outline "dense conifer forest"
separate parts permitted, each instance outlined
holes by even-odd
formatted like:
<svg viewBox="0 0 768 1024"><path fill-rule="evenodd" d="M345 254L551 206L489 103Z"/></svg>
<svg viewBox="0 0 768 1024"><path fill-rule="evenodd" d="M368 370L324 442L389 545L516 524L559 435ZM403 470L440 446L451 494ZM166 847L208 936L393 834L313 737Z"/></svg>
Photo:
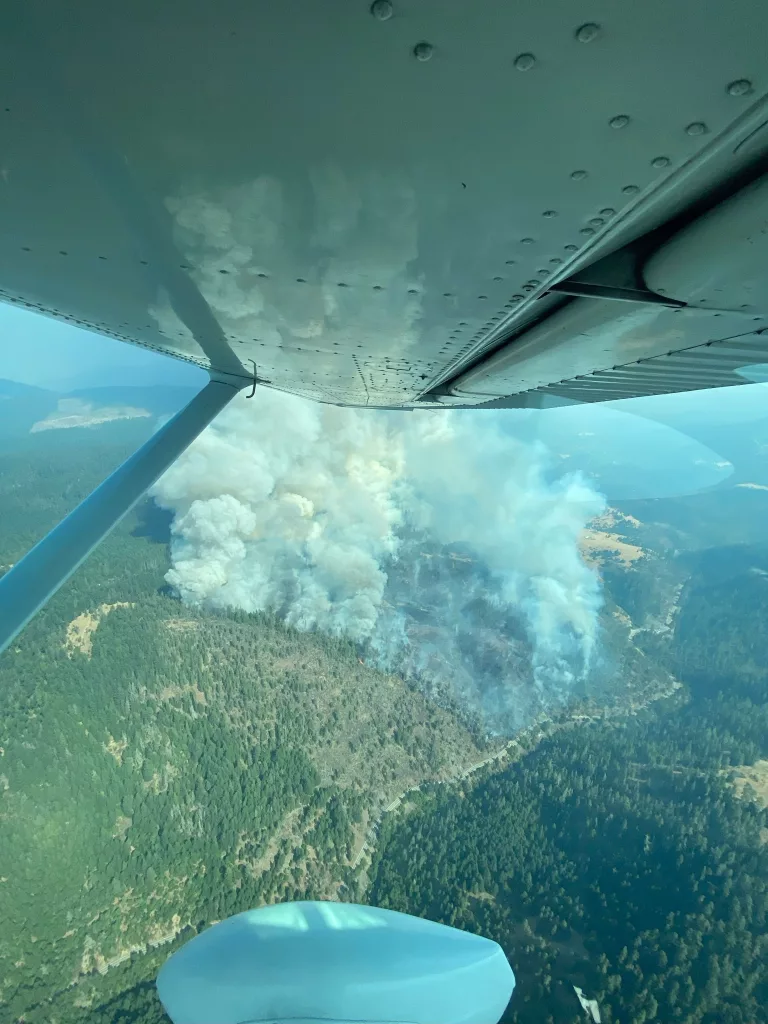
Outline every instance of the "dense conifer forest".
<svg viewBox="0 0 768 1024"><path fill-rule="evenodd" d="M413 685L369 667L350 642L287 629L272 617L183 607L166 588L168 521L147 501L127 518L0 658L0 1016L33 1024L155 1024L165 1020L152 981L169 952L211 922L254 905L300 898L351 899L420 914L490 936L503 944L519 983L505 1018L510 1024L584 1021L572 985L598 999L606 1022L680 1021L689 1024L754 1024L768 1019L767 871L768 717L768 546L742 544L672 556L657 552L646 569L607 564L603 571L610 601L638 623L652 614L660 586L679 586L673 628L637 636L638 656L681 679L680 690L643 708L567 709L526 739L515 757L500 758L459 782L467 767L483 762L503 746L448 701L437 707ZM0 448L1 573L147 435L147 423L113 423L101 427L17 437ZM379 821L369 856L358 856L367 833ZM406 793L396 812L382 813L395 797Z"/></svg>

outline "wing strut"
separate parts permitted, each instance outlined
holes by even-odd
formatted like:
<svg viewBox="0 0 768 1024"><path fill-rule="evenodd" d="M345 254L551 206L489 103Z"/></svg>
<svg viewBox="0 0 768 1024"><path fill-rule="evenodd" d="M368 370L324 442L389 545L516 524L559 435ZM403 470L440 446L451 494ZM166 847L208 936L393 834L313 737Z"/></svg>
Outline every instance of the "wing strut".
<svg viewBox="0 0 768 1024"><path fill-rule="evenodd" d="M0 653L4 649L116 524L248 381L233 378L231 382L213 380L183 409L157 432L0 579Z"/></svg>

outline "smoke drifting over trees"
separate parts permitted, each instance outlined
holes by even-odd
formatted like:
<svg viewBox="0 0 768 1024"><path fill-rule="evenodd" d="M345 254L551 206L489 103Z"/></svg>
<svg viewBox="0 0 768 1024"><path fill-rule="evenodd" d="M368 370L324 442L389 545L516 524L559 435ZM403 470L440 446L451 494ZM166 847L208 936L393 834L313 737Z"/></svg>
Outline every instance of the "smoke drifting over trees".
<svg viewBox="0 0 768 1024"><path fill-rule="evenodd" d="M604 501L576 474L552 480L544 448L515 440L503 431L503 412L397 413L336 408L264 389L253 402L238 398L163 477L154 490L155 501L174 513L172 548L173 567L166 577L186 603L275 612L297 628L347 636L367 646L380 664L441 680L438 661L428 670L417 626L418 608L429 618L431 645L442 649L442 662L449 665L459 632L463 649L482 625L483 610L498 623L523 620L532 680L544 705L557 697L588 667L596 637L601 599L599 580L579 554L578 538L586 522L601 511ZM445 571L445 552L459 548L464 572ZM425 574L420 563L442 556L442 568ZM462 689L459 676L450 670L447 680Z"/></svg>

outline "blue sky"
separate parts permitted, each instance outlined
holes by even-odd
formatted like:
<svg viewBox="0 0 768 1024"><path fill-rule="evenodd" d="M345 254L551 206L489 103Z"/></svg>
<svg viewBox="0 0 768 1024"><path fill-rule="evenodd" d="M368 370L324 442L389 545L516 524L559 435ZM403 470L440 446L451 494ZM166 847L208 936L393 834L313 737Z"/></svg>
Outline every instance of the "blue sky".
<svg viewBox="0 0 768 1024"><path fill-rule="evenodd" d="M187 363L127 344L2 302L0 306L0 377L57 391L66 391L79 388L118 385L186 385L203 387L208 377L202 370Z"/></svg>
<svg viewBox="0 0 768 1024"><path fill-rule="evenodd" d="M512 410L502 413L509 435L541 440L560 461L560 470L581 469L592 474L608 497L657 496L690 492L719 484L734 468L717 450L720 430L736 426L744 432L744 445L752 424L768 416L768 384L755 383L738 387L553 409L539 413L520 413ZM207 380L207 373L190 364L6 304L0 304L0 377L61 392L112 385L185 385L202 388ZM755 378L765 380L764 366Z"/></svg>
<svg viewBox="0 0 768 1024"><path fill-rule="evenodd" d="M191 364L103 336L8 304L0 303L0 377L59 391L114 385L186 385L203 387L208 375ZM636 425L647 418L666 425L686 429L695 420L724 423L751 422L768 415L768 385L752 384L740 387L703 391L556 410L544 414L545 420L571 430L591 431L604 438L620 425L622 418ZM768 366L765 370L753 379L764 380L768 377Z"/></svg>

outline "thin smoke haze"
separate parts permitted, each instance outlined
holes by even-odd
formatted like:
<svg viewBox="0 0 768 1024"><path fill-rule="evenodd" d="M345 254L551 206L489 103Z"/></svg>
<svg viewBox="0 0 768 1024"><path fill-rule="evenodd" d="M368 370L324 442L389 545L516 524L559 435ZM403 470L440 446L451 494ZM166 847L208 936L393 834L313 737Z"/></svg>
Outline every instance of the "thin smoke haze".
<svg viewBox="0 0 768 1024"><path fill-rule="evenodd" d="M522 443L503 431L503 413L476 411L398 413L337 408L262 388L253 402L238 398L163 477L154 489L155 502L174 513L171 548L173 565L166 578L184 602L203 606L272 612L299 630L318 630L359 642L378 665L450 690L489 719L519 724L540 708L562 702L588 668L596 640L601 599L599 579L581 557L578 541L585 524L604 509L604 500L576 473L552 480L546 450L536 443Z"/></svg>

